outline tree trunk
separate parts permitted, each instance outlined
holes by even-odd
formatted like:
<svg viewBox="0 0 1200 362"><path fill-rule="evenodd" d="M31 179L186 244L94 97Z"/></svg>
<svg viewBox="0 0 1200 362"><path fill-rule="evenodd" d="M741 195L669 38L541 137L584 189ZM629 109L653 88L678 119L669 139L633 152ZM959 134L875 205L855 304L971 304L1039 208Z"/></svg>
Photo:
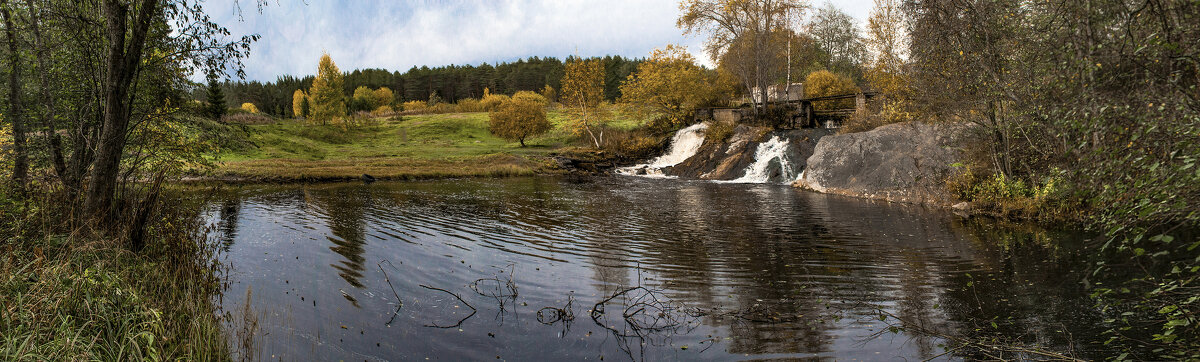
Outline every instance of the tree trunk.
<svg viewBox="0 0 1200 362"><path fill-rule="evenodd" d="M88 188L85 203L85 212L91 217L104 217L111 213L116 190L118 176L130 119L129 88L139 68L144 47L146 33L159 4L158 0L142 0L128 44L126 40L128 6L116 0L104 0L102 11L107 25L108 53L106 60L107 76L103 92L104 96L103 123L101 134L97 147L96 158Z"/></svg>
<svg viewBox="0 0 1200 362"><path fill-rule="evenodd" d="M47 65L47 50L40 29L41 15L33 0L25 0L30 12L30 25L34 38L35 55L40 86L39 90L40 98L44 111L42 115L42 127L46 133L51 154L51 161L60 180L65 180L67 172L62 150L61 136L57 133L56 113L57 109L55 100L51 92L49 78L50 69Z"/></svg>
<svg viewBox="0 0 1200 362"><path fill-rule="evenodd" d="M12 130L14 161L12 176L13 181L23 190L28 178L28 156L26 144L26 131L21 107L20 62L15 29L6 0L0 0L0 14L3 18L8 42L10 67L9 78L9 110L7 117L12 125Z"/></svg>

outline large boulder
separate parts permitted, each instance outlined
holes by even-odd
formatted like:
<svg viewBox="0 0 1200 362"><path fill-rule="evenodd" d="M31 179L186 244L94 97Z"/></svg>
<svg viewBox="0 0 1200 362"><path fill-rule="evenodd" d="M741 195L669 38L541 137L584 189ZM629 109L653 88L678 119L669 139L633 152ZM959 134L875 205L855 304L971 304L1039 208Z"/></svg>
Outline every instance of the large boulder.
<svg viewBox="0 0 1200 362"><path fill-rule="evenodd" d="M867 132L828 136L821 138L802 176L794 185L821 192L901 202L943 205L951 205L957 202L945 189L945 180L955 171L951 165L962 160L962 144L967 135L968 127L962 124L931 124L912 122L883 126Z"/></svg>

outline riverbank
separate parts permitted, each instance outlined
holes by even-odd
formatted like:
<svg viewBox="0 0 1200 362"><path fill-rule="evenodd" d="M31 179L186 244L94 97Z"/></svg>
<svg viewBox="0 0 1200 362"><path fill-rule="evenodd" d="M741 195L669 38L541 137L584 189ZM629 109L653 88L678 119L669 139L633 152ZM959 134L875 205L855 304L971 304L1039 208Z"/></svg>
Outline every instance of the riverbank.
<svg viewBox="0 0 1200 362"><path fill-rule="evenodd" d="M217 167L210 175L188 178L191 181L248 182L320 182L354 180L366 175L382 180L402 180L477 177L502 177L560 173L565 171L555 157L593 160L596 155L577 146L579 137L568 129L568 115L552 109L547 115L554 128L546 134L526 141L527 147L491 135L488 129L488 114L484 112L421 115L373 119L367 124L344 129L336 126L310 125L300 120L280 120L270 124L246 125L244 136L219 155ZM646 122L635 117L620 115L609 125L617 129L626 130L642 126Z"/></svg>

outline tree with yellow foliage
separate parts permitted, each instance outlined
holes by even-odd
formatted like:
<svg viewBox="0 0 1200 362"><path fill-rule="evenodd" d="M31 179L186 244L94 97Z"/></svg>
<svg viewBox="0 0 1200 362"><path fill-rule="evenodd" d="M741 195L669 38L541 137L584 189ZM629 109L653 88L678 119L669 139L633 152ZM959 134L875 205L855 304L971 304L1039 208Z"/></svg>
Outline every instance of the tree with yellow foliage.
<svg viewBox="0 0 1200 362"><path fill-rule="evenodd" d="M525 147L525 140L530 137L543 134L550 130L551 125L547 119L544 105L536 101L524 98L514 98L502 103L496 110L489 113L489 130L492 134L508 140L516 140L520 142L521 147Z"/></svg>
<svg viewBox="0 0 1200 362"><path fill-rule="evenodd" d="M323 125L331 122L340 122L345 118L347 111L345 96L343 92L344 82L343 75L331 58L328 53L324 53L320 59L317 75L313 81L309 94L311 101L309 113L310 119Z"/></svg>
<svg viewBox="0 0 1200 362"><path fill-rule="evenodd" d="M243 103L240 108L244 111L249 112L247 113L255 114L259 113L259 111L256 106L252 103Z"/></svg>
<svg viewBox="0 0 1200 362"><path fill-rule="evenodd" d="M297 89L293 94L293 100L292 104L293 108L293 116L296 118L303 118L307 117L309 105L308 95L301 89Z"/></svg>
<svg viewBox="0 0 1200 362"><path fill-rule="evenodd" d="M680 125L691 117L696 108L717 102L722 98L728 98L730 89L721 90L714 75L698 66L685 47L669 45L664 49L655 49L648 60L639 64L636 71L630 75L620 88L621 94L620 101L654 111L666 115L674 125Z"/></svg>
<svg viewBox="0 0 1200 362"><path fill-rule="evenodd" d="M909 121L915 117L914 107L909 98L911 92L908 77L904 71L905 44L907 36L905 32L906 17L902 13L898 0L876 0L868 20L866 44L874 55L874 59L866 74L867 81L886 96L880 114L887 123Z"/></svg>
<svg viewBox="0 0 1200 362"><path fill-rule="evenodd" d="M855 94L861 92L860 88L848 77L844 75L836 74L826 70L822 70L811 73L807 77L804 84L806 97L811 98L851 94ZM846 99L844 100L824 101L814 102L814 108L821 110L853 108L855 99Z"/></svg>
<svg viewBox="0 0 1200 362"><path fill-rule="evenodd" d="M390 88L386 87L381 87L375 90L372 95L373 103L373 108L377 110L382 107L386 106L390 107L395 100L394 93Z"/></svg>
<svg viewBox="0 0 1200 362"><path fill-rule="evenodd" d="M349 104L350 111L353 112L369 111L375 109L374 102L375 104L374 92L369 88L365 86L358 86L352 94Z"/></svg>
<svg viewBox="0 0 1200 362"><path fill-rule="evenodd" d="M543 89L541 90L540 94L551 104L558 101L558 97L557 90L553 87L549 85L545 85Z"/></svg>
<svg viewBox="0 0 1200 362"><path fill-rule="evenodd" d="M577 134L587 133L591 138L595 147L600 148L603 142L604 130L600 127L606 118L602 111L601 104L604 98L605 72L603 61L598 58L585 60L574 56L565 66L562 81L562 102L569 108L572 120L571 128ZM595 128L599 128L598 136Z"/></svg>

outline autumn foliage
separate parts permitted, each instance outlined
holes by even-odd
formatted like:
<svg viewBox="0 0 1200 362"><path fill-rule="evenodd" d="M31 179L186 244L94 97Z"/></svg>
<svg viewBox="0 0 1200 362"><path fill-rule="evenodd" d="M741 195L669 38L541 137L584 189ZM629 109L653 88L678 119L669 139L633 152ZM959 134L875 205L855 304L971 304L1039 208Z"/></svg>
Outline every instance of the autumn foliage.
<svg viewBox="0 0 1200 362"><path fill-rule="evenodd" d="M243 103L240 108L240 109L244 111L252 114L256 114L260 112L259 111L257 107L252 103Z"/></svg>
<svg viewBox="0 0 1200 362"><path fill-rule="evenodd" d="M314 80L309 95L311 99L309 117L312 121L322 124L343 122L347 113L347 108L343 91L344 82L342 73L327 53L321 57L318 68L318 74Z"/></svg>
<svg viewBox="0 0 1200 362"><path fill-rule="evenodd" d="M806 97L811 98L840 95L855 94L861 92L860 88L848 77L844 75L836 74L826 70L822 70L811 73L807 77L805 83L805 91ZM842 109L854 108L855 99L844 99L846 100L823 101L814 102L814 108L819 110Z"/></svg>
<svg viewBox="0 0 1200 362"><path fill-rule="evenodd" d="M551 125L547 119L544 104L524 98L514 98L499 105L496 110L489 113L489 129L491 133L504 139L520 141L521 147L525 147L525 140L530 137L543 134L550 130Z"/></svg>
<svg viewBox="0 0 1200 362"><path fill-rule="evenodd" d="M540 105L543 107L547 106L550 102L544 96L538 93L530 91L519 91L512 96L512 100L521 100L535 103Z"/></svg>
<svg viewBox="0 0 1200 362"><path fill-rule="evenodd" d="M601 105L604 99L605 71L603 61L597 58L585 60L578 58L572 58L565 66L564 75L562 79L562 92L560 101L569 108L572 118L571 128L577 134L588 134L591 138L595 147L600 148L604 140L604 129L597 129L605 119Z"/></svg>
<svg viewBox="0 0 1200 362"><path fill-rule="evenodd" d="M715 72L707 71L696 64L694 58L682 47L669 45L664 49L655 50L649 59L641 63L620 88L622 95L622 102L650 109L668 117L673 124L679 125L690 119L696 108L716 103L729 98L733 88L720 86L727 83L718 82Z"/></svg>
<svg viewBox="0 0 1200 362"><path fill-rule="evenodd" d="M309 109L309 99L307 94L302 89L297 89L293 94L292 108L294 118L303 118L307 117Z"/></svg>

